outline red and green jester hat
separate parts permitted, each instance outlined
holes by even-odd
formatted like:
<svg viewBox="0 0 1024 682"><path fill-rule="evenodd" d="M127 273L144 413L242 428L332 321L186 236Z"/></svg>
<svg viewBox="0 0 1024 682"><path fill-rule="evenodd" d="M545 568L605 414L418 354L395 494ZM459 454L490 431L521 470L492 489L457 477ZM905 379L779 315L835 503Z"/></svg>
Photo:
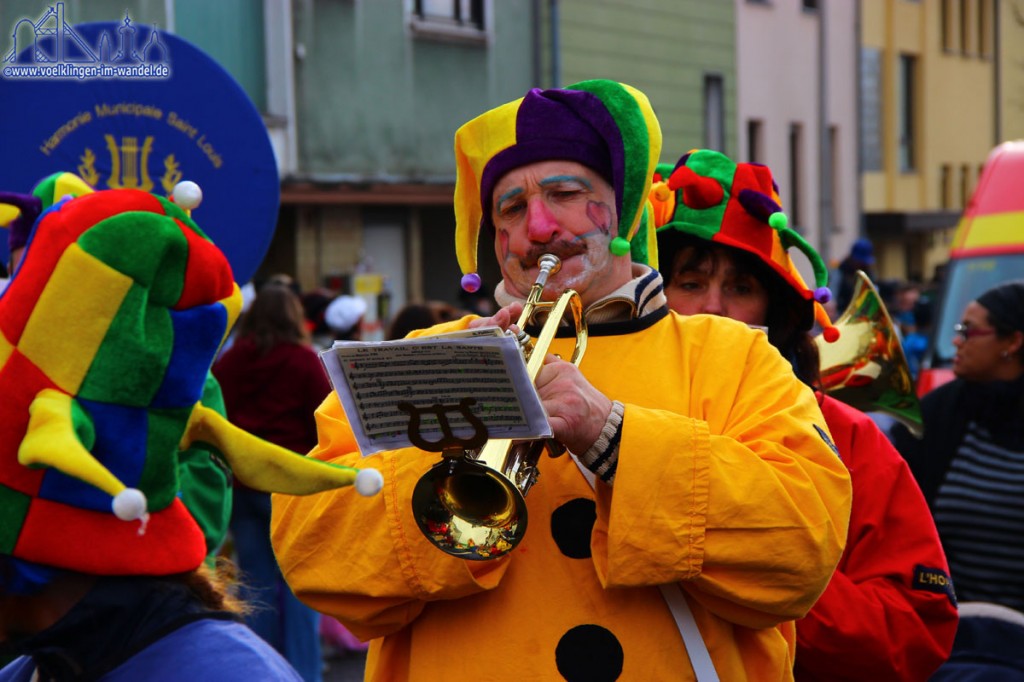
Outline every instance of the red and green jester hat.
<svg viewBox="0 0 1024 682"><path fill-rule="evenodd" d="M0 590L28 592L46 583L53 570L68 570L95 575L167 575L194 570L208 553L201 528L180 499L179 452L201 441L217 448L241 483L263 491L303 495L352 484L366 495L380 490L379 472L331 465L299 456L236 428L199 401L211 363L240 311L242 298L227 259L189 215L201 196L193 182L182 185L176 201L133 189L94 191L87 187L62 196L69 179L56 176L36 189L47 196L28 236L24 258L0 298L0 529Z"/></svg>
<svg viewBox="0 0 1024 682"><path fill-rule="evenodd" d="M737 248L759 257L807 303L803 327L810 330L816 320L822 328L825 340L831 342L837 340L840 332L832 325L822 305L831 299L827 268L821 257L805 239L788 225L788 218L781 208L778 189L767 166L754 163L737 163L715 150L697 149L684 154L675 165L658 164L649 198L653 221L658 232L674 230L709 241ZM788 250L795 246L810 262L815 278L815 288L808 287L790 257Z"/></svg>

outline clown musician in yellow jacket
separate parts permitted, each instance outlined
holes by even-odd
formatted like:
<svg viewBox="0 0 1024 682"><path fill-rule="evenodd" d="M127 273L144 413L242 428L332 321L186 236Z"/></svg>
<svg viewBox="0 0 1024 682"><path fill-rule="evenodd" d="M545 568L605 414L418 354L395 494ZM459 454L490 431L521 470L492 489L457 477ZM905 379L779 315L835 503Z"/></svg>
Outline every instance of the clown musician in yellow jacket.
<svg viewBox="0 0 1024 682"><path fill-rule="evenodd" d="M367 680L691 680L792 680L796 620L805 614L826 586L845 545L851 486L811 390L800 383L762 331L716 316L683 317L668 311L656 262L653 226L643 214L661 143L660 128L645 95L627 85L595 79L562 89L536 90L467 122L457 133L456 240L464 287L477 287L476 256L479 229L492 236L503 279L495 291L502 308L492 319L469 318L432 328L428 333L495 324L506 328L517 318L545 252L560 257L562 268L549 279L545 298L571 287L581 295L590 331L589 344L580 366L549 355L535 381L555 437L571 454L539 461L540 477L525 498L530 524L523 540L506 555L487 561L467 561L438 550L419 530L411 502L414 487L439 456L412 448L373 454L365 464L383 472L384 494L361 503L361 514L339 513L352 502L346 489L306 498L275 495L271 533L281 568L300 600L339 619L362 639L372 639L365 672ZM331 394L316 412L320 442L310 456L344 465L361 462L354 436L337 397ZM568 359L576 339L556 338L550 352Z"/></svg>

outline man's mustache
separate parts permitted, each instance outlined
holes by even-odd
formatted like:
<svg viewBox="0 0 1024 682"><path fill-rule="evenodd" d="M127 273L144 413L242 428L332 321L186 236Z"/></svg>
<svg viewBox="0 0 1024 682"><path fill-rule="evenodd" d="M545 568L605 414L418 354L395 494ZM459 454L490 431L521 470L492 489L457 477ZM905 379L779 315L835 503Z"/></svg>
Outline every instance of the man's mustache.
<svg viewBox="0 0 1024 682"><path fill-rule="evenodd" d="M582 241L563 241L531 246L527 253L519 259L521 267L525 269L535 268L541 256L545 254L551 254L562 260L575 256L584 254L588 251L587 243Z"/></svg>

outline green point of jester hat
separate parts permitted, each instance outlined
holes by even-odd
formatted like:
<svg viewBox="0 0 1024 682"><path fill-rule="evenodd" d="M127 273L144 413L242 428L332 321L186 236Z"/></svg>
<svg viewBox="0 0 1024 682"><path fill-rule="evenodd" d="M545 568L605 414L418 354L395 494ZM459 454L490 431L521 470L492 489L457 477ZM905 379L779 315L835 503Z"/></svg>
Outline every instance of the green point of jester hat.
<svg viewBox="0 0 1024 682"><path fill-rule="evenodd" d="M262 491L302 495L354 484L363 495L379 491L379 472L336 466L303 457L235 428L199 401L212 361L241 309L242 298L226 257L192 220L187 210L171 201L133 188L91 192L59 199L39 217L23 261L0 301L0 428L0 553L20 564L102 575L166 575L196 569L207 555L203 532L180 498L179 453L198 441L212 445L224 456L239 481Z"/></svg>
<svg viewBox="0 0 1024 682"><path fill-rule="evenodd" d="M760 164L736 163L720 152L700 149L684 154L672 168L661 163L655 172L664 185L656 185L650 194L659 234L673 229L705 240L738 248L756 255L811 305L807 326L812 325L818 306L831 300L827 268L822 258L804 238L788 226L788 220L779 203L778 192L769 168ZM788 249L795 246L806 256L814 271L816 287L812 290L807 286L789 256ZM835 336L836 329L830 325L825 328L826 336Z"/></svg>
<svg viewBox="0 0 1024 682"><path fill-rule="evenodd" d="M469 293L478 290L481 284L477 269L478 242L481 226L491 226L492 187L509 171L538 161L567 160L581 163L603 176L615 190L619 232L608 247L615 256L630 255L635 262L647 263L652 255L653 230L644 230L639 238L634 238L644 224L646 201L662 142L660 126L645 94L628 85L601 79L580 82L563 89L532 89L522 98L490 110L461 126L455 136L457 176L454 200L456 217L456 252L463 275L461 285Z"/></svg>

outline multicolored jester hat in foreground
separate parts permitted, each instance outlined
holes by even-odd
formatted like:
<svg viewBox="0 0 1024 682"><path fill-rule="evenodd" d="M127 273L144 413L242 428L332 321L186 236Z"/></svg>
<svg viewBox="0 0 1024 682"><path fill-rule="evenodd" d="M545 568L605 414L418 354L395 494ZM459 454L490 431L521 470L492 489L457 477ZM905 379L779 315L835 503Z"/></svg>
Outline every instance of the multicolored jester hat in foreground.
<svg viewBox="0 0 1024 682"><path fill-rule="evenodd" d="M61 173L36 186L44 210L34 223L24 258L0 299L0 543L0 553L24 562L100 575L134 574L165 575L198 568L206 553L203 534L179 497L178 452L199 441L217 447L240 482L258 490L304 495L353 484L364 494L375 494L382 486L378 471L338 467L303 457L243 432L198 402L211 362L240 311L242 298L226 258L189 216L201 195L194 185L174 201L137 190L82 191L79 196L64 196L60 187L70 176Z"/></svg>

